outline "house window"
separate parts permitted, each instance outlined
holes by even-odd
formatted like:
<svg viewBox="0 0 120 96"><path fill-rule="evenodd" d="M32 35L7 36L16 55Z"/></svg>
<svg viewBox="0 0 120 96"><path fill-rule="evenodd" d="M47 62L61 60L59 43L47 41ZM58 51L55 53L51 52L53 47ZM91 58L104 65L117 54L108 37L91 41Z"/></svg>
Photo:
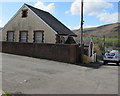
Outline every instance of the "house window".
<svg viewBox="0 0 120 96"><path fill-rule="evenodd" d="M43 43L44 38L42 37L44 37L43 34L44 31L40 30L38 31L34 31L34 42L41 43Z"/></svg>
<svg viewBox="0 0 120 96"><path fill-rule="evenodd" d="M28 9L24 9L23 11L22 9L22 18L29 16L28 15Z"/></svg>
<svg viewBox="0 0 120 96"><path fill-rule="evenodd" d="M7 41L13 42L14 40L14 31L7 31Z"/></svg>
<svg viewBox="0 0 120 96"><path fill-rule="evenodd" d="M28 31L20 31L20 42L27 42L28 40Z"/></svg>

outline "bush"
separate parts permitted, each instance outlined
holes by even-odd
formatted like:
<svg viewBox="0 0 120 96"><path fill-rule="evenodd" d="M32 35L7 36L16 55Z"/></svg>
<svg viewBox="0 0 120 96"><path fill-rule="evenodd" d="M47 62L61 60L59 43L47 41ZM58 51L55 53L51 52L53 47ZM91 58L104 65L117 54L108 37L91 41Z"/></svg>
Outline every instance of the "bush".
<svg viewBox="0 0 120 96"><path fill-rule="evenodd" d="M88 64L89 62L89 57L86 55L84 55L83 58L83 63Z"/></svg>

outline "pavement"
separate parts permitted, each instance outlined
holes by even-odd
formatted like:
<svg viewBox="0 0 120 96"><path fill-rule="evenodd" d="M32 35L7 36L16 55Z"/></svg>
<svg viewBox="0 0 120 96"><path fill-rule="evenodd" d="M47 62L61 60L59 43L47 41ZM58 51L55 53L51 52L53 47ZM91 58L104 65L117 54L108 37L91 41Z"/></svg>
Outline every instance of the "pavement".
<svg viewBox="0 0 120 96"><path fill-rule="evenodd" d="M94 68L87 66L75 65L67 63L60 62L42 59L35 58L23 56L14 55L10 54L1 53L2 55L2 70L0 70L0 73L2 73L2 89L10 93L19 94L118 94L118 66L112 65L105 65Z"/></svg>

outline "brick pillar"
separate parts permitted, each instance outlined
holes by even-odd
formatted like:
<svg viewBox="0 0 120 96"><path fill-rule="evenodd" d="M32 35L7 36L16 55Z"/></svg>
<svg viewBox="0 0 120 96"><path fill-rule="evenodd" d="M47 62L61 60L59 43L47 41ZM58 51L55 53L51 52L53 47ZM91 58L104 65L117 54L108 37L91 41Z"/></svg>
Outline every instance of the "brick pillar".
<svg viewBox="0 0 120 96"><path fill-rule="evenodd" d="M78 50L79 52L78 47L78 45L74 44L70 44L72 45L69 45L70 50L69 51L69 59L70 63L77 63L79 58L78 55L79 57L78 53L79 54Z"/></svg>

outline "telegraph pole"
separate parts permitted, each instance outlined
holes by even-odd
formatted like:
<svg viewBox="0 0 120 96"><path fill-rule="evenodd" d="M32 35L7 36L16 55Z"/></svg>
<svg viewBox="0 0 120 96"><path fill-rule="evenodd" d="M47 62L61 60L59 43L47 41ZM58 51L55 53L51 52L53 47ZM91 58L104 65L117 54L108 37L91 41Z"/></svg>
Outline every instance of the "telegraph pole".
<svg viewBox="0 0 120 96"><path fill-rule="evenodd" d="M81 36L80 40L81 48L81 61L83 64L83 53L84 49L83 40L83 21L84 23L83 18L83 0L81 0Z"/></svg>

